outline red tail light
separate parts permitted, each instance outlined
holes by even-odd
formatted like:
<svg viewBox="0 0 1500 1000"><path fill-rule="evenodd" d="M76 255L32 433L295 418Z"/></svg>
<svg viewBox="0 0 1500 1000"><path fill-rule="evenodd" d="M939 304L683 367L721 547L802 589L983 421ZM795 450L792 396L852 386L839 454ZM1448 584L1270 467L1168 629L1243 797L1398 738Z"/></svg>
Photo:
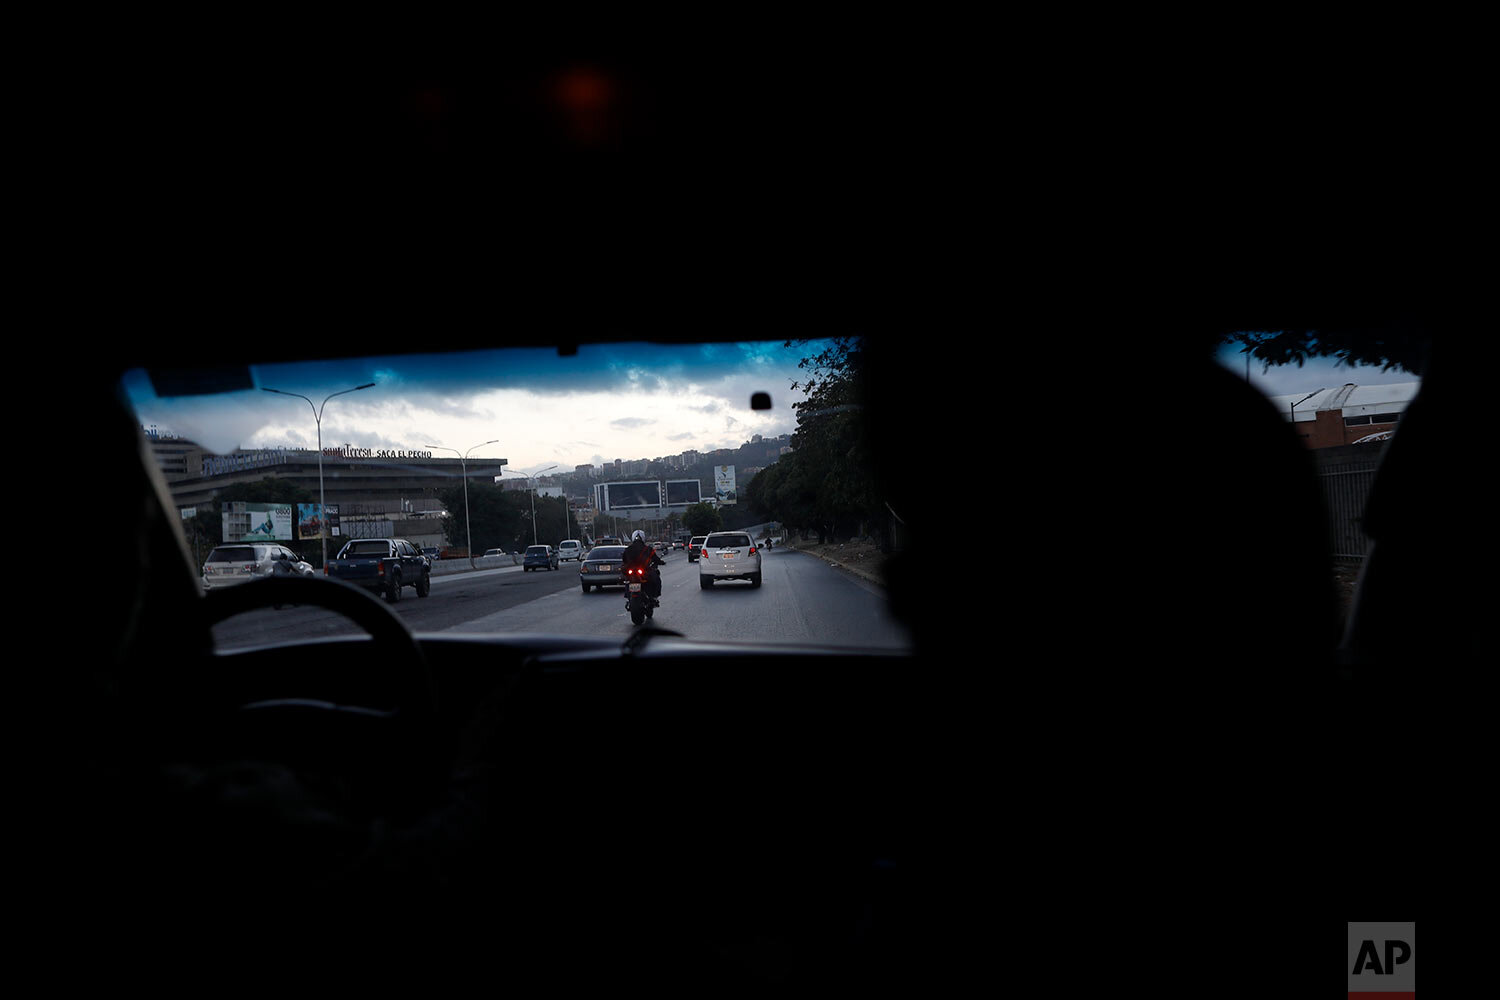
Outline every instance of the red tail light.
<svg viewBox="0 0 1500 1000"><path fill-rule="evenodd" d="M756 554L757 550L753 545L749 549L749 554L752 555Z"/></svg>

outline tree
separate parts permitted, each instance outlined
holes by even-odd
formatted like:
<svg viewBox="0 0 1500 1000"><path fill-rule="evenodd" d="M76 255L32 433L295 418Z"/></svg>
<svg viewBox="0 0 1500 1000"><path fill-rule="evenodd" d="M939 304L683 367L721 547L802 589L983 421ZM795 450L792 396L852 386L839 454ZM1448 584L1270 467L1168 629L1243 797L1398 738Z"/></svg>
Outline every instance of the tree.
<svg viewBox="0 0 1500 1000"><path fill-rule="evenodd" d="M462 484L439 490L438 497L450 514L444 520L444 533L450 545L481 554L488 549L513 546L520 533L524 521L516 497L525 495L508 493L495 484L470 482L468 489L468 521L473 530L474 542L472 548L465 533L465 496Z"/></svg>
<svg viewBox="0 0 1500 1000"><path fill-rule="evenodd" d="M1346 365L1379 365L1383 371L1400 370L1420 376L1427 361L1431 340L1428 335L1408 329L1381 329L1372 327L1323 330L1286 330L1271 332L1237 332L1222 336L1221 344L1240 344L1242 352L1263 363L1263 372L1274 366L1295 364L1300 368L1308 359L1334 357Z"/></svg>
<svg viewBox="0 0 1500 1000"><path fill-rule="evenodd" d="M699 503L688 507L684 512L683 520L690 534L695 536L708 534L721 529L723 524L723 519L718 510L708 503Z"/></svg>
<svg viewBox="0 0 1500 1000"><path fill-rule="evenodd" d="M806 390L808 398L796 404L798 427L792 438L793 453L774 464L777 471L753 494L757 508L794 530L816 532L820 541L866 533L877 533L886 549L890 547L889 516L874 477L873 452L864 415L867 387L866 355L861 338L844 337L835 339L798 365L809 374L806 380L791 386ZM808 341L788 341L790 348Z"/></svg>
<svg viewBox="0 0 1500 1000"><path fill-rule="evenodd" d="M535 511L536 521L535 540L537 544L546 544L556 548L564 538L568 537L565 533L565 502L563 498L538 495L536 499ZM526 516L530 516L529 498ZM532 544L528 537L527 544Z"/></svg>

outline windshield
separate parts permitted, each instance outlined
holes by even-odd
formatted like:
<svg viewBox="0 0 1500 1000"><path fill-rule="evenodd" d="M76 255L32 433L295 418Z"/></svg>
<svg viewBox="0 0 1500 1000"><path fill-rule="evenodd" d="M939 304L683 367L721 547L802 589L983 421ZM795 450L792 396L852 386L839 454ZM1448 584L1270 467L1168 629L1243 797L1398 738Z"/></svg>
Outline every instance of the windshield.
<svg viewBox="0 0 1500 1000"><path fill-rule="evenodd" d="M617 561L622 558L625 548L621 546L604 546L593 549L589 554L588 562Z"/></svg>
<svg viewBox="0 0 1500 1000"><path fill-rule="evenodd" d="M213 563L228 562L256 562L256 550L250 547L216 548L209 556L207 562Z"/></svg>
<svg viewBox="0 0 1500 1000"><path fill-rule="evenodd" d="M389 545L384 542L356 542L348 545L340 555L346 558L371 557L369 556L383 557L389 554Z"/></svg>
<svg viewBox="0 0 1500 1000"><path fill-rule="evenodd" d="M161 395L147 372L129 371L123 385L166 479L190 550L200 559L222 543L250 533L288 548L320 574L342 548L351 556L386 555L386 538L403 538L440 556L399 576L405 598L392 601L389 573L339 577L384 599L415 633L629 635L619 609L580 586L578 562L528 569L518 556L479 563L479 555L522 552L532 558L578 547L578 539L619 542L642 530L651 545L672 537L743 548L764 537L778 543L743 577L700 588L698 563L664 556L661 602L652 623L692 638L901 650L912 648L908 630L889 610L882 567L899 542L896 522L873 483L875 450L865 445L857 381L859 340L580 345L575 354L533 348L251 366L254 387L210 395ZM288 608L234 618L214 631L221 650L360 630L327 611ZM587 554L595 562L619 553L597 547ZM781 622L772 634L756 623Z"/></svg>

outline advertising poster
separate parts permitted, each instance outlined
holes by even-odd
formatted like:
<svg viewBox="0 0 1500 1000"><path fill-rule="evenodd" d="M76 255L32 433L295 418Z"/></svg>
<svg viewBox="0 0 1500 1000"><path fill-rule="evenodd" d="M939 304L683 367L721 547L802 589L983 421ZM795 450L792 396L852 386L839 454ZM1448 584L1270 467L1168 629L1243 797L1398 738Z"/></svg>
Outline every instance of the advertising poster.
<svg viewBox="0 0 1500 1000"><path fill-rule="evenodd" d="M716 467L715 474L715 498L722 504L737 504L735 478L735 466L724 465Z"/></svg>
<svg viewBox="0 0 1500 1000"><path fill-rule="evenodd" d="M339 522L339 508L337 504L328 504L325 512L320 504L297 504L297 527L298 539L311 540L322 538L326 526L329 539L341 537Z"/></svg>
<svg viewBox="0 0 1500 1000"><path fill-rule="evenodd" d="M289 504L266 504L243 502L233 502L223 516L223 542L282 542L293 541L293 507Z"/></svg>

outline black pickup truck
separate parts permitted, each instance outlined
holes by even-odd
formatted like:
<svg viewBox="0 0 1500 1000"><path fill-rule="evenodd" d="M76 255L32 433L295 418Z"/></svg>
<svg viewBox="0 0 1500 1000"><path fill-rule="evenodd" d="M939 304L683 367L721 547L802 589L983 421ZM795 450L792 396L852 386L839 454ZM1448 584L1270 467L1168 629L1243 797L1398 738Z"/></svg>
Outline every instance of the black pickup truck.
<svg viewBox="0 0 1500 1000"><path fill-rule="evenodd" d="M331 578L372 590L383 595L389 603L400 601L402 587L413 586L419 598L426 598L430 592L430 561L416 546L404 539L360 539L349 541L326 567L326 575Z"/></svg>

